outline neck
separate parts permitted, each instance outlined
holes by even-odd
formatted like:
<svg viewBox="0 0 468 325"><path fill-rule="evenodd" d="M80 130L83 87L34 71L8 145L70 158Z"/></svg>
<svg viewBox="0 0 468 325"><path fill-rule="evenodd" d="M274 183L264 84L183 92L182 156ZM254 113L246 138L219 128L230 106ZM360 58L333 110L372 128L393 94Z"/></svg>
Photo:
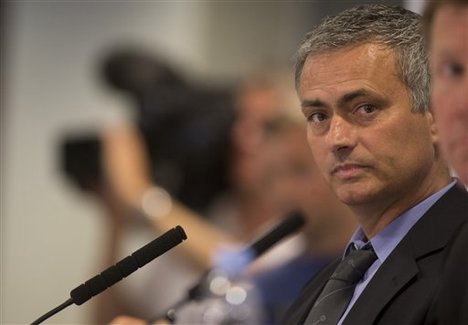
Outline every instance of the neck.
<svg viewBox="0 0 468 325"><path fill-rule="evenodd" d="M356 216L358 222L362 228L367 238L371 238L378 233L389 224L407 210L413 207L431 195L437 192L450 183L451 178L445 165L441 163L440 167L434 167L434 171L420 182L415 182L411 189L404 191L393 197L393 200L389 201L387 196L379 200L369 203L350 207Z"/></svg>

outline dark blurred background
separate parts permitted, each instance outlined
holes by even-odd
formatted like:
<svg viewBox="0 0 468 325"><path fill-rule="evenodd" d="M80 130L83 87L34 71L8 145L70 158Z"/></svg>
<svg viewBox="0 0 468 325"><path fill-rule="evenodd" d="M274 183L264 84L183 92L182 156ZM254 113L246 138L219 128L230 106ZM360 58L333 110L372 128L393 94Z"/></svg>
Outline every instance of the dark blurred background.
<svg viewBox="0 0 468 325"><path fill-rule="evenodd" d="M322 18L364 1L324 1L305 2L257 1L243 2L198 2L32 1L3 1L1 5L1 115L0 119L1 195L1 323L28 323L67 298L70 290L92 274L100 256L99 249L103 225L98 205L78 193L77 186L63 176L74 167L66 164L66 151L84 141L87 150L96 150L95 136L102 127L120 121L135 120L142 131L149 148L166 148L150 154L163 173L152 176L162 183L167 182L171 191L191 206L202 209L212 194L226 186L221 178L213 182L205 191L193 196L204 175L191 172L183 163L189 161L196 164L211 146L197 147L197 139L204 137L218 149L210 160L210 171L223 167L224 137L231 118L228 111L218 110L230 95L229 88L251 72L270 66L292 66L296 47L306 32ZM137 59L150 59L145 71L160 68L168 79L141 88L118 84L115 70L103 70L111 52L145 56ZM73 307L51 319L50 323L84 323L90 306ZM177 173L170 179L161 179L172 174L162 168L168 159L180 165L194 179L177 181ZM423 1L410 1L404 5L418 11L423 5ZM177 101L165 101L166 91L180 93ZM176 151L179 146L190 146L192 153L182 155ZM154 134L146 123L160 124L159 133ZM192 124L182 117L192 110ZM399 5L402 1L368 1ZM122 49L139 49L130 54ZM175 148L175 152L165 153L168 148ZM113 72L114 80L105 79ZM205 135L198 130L210 130Z"/></svg>

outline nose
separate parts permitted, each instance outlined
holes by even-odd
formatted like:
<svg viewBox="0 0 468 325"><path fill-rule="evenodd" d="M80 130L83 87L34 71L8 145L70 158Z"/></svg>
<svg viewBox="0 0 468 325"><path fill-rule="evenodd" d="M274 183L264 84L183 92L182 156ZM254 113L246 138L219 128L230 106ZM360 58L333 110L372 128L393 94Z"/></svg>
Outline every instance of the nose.
<svg viewBox="0 0 468 325"><path fill-rule="evenodd" d="M346 157L353 149L356 145L356 131L353 125L348 121L339 115L335 114L331 119L329 129L326 138L326 140L329 150L335 154L340 160Z"/></svg>

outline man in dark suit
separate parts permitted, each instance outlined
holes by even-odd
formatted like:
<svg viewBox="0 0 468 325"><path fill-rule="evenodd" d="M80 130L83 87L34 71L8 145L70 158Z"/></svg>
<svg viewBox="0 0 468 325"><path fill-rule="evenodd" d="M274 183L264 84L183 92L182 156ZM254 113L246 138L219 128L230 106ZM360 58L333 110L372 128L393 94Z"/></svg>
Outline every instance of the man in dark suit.
<svg viewBox="0 0 468 325"><path fill-rule="evenodd" d="M318 166L339 199L351 208L360 226L351 239L342 259L330 264L305 287L285 318L286 324L425 324L434 322L431 307L436 299L441 272L445 256L459 228L467 222L468 198L466 191L452 180L440 152L439 137L429 105L429 73L419 16L405 9L380 5L355 7L327 20L308 34L299 49L296 70L296 84L303 112L308 122L308 140ZM366 266L361 265L356 254L366 255Z"/></svg>
<svg viewBox="0 0 468 325"><path fill-rule="evenodd" d="M431 96L431 105L434 111L436 122L440 132L442 147L445 156L465 185L468 186L468 41L468 0L431 0L426 7L423 20L430 54L431 81L432 85ZM444 274L440 284L440 292L437 304L438 324L451 325L460 324L468 324L468 224L465 225L455 239L447 255L447 261L444 267Z"/></svg>

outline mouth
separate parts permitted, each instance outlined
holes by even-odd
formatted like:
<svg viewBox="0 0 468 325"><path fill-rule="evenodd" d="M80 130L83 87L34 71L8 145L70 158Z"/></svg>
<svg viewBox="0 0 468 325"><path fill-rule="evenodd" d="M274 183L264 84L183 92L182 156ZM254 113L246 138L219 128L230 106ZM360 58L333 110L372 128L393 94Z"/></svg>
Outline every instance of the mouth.
<svg viewBox="0 0 468 325"><path fill-rule="evenodd" d="M349 178L357 176L361 171L367 167L365 166L360 164L348 163L346 164L340 164L334 167L331 172L331 175L337 176L343 178Z"/></svg>

